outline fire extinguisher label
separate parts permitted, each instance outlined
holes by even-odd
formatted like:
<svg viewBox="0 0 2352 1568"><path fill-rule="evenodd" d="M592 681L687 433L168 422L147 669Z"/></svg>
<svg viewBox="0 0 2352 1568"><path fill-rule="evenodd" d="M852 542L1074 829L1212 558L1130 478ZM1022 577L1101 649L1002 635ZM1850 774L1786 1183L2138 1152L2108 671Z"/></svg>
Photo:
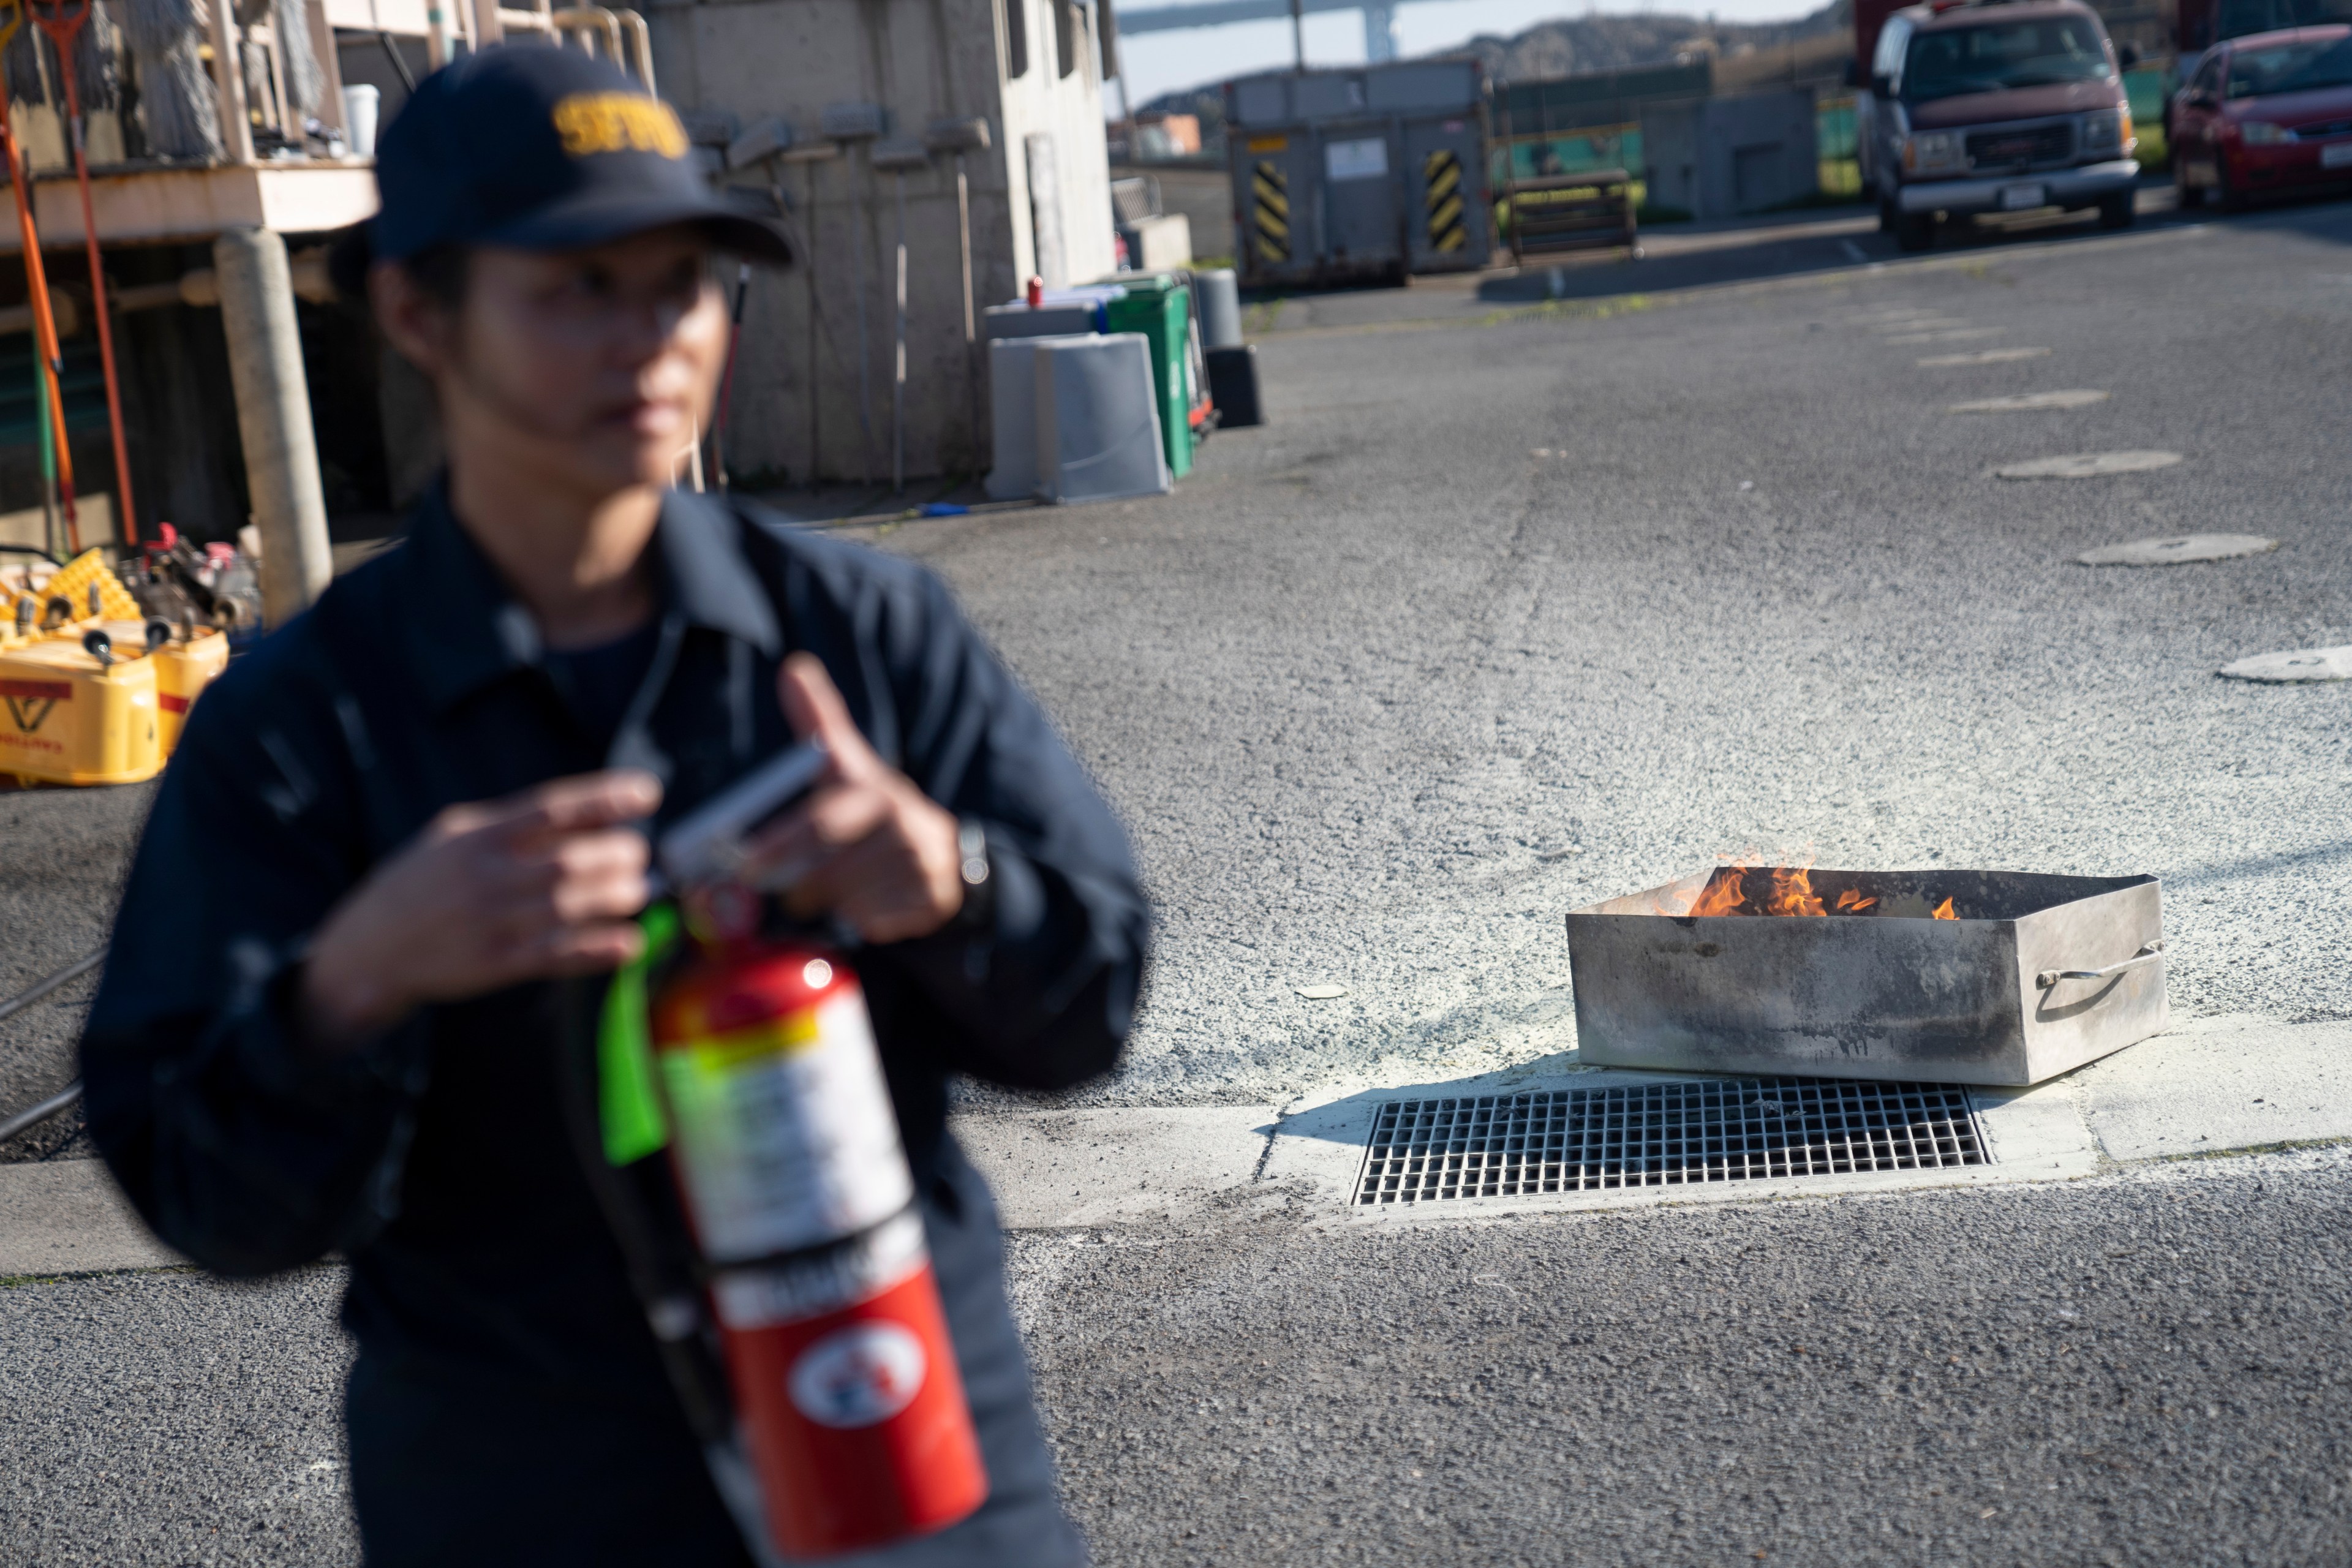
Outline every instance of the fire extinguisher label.
<svg viewBox="0 0 2352 1568"><path fill-rule="evenodd" d="M908 1209L846 1246L790 1262L720 1273L713 1282L712 1294L719 1321L729 1330L745 1331L804 1321L866 1301L898 1285L922 1268L928 1259L920 1217Z"/></svg>
<svg viewBox="0 0 2352 1568"><path fill-rule="evenodd" d="M910 1405L922 1386L928 1359L919 1337L894 1321L866 1321L841 1329L813 1342L794 1362L787 1382L793 1405L813 1422L835 1429L865 1428L887 1420Z"/></svg>
<svg viewBox="0 0 2352 1568"><path fill-rule="evenodd" d="M907 1207L914 1194L863 1000L853 990L742 1030L662 1051L661 1069L676 1127L677 1153L706 1256L721 1264L814 1247L868 1229Z"/></svg>

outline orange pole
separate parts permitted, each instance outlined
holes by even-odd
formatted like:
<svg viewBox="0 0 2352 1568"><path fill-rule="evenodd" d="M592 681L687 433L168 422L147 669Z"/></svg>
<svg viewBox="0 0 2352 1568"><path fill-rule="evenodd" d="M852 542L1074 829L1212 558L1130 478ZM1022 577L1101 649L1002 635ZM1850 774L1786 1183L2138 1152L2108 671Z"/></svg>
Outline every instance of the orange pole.
<svg viewBox="0 0 2352 1568"><path fill-rule="evenodd" d="M129 545L138 542L126 439L107 300L84 146L84 122L79 103L72 56L73 44L89 15L92 0L83 0L79 9L49 17L35 16L34 20L56 43L68 114L71 146L79 187L96 320L100 342L118 483L118 496L123 540Z"/></svg>
<svg viewBox="0 0 2352 1568"><path fill-rule="evenodd" d="M0 154L7 159L9 184L17 214L21 248L35 329L37 352L41 359L57 459L60 501L73 553L80 550L70 455L60 384L61 353L45 277L45 268L27 191L28 171L13 132L5 93L0 93ZM26 18L16 4L2 7L15 15L0 30L0 53L4 51Z"/></svg>

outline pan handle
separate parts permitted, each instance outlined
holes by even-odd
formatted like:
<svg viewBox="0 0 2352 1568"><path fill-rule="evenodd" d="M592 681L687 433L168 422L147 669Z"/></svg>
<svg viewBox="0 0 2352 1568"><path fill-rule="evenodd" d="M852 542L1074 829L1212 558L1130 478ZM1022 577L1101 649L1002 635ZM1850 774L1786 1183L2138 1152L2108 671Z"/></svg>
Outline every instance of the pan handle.
<svg viewBox="0 0 2352 1568"><path fill-rule="evenodd" d="M2103 980L2158 961L2162 957L2163 941L2159 938L2148 942L2131 958L2095 970L2047 970L2037 973L2036 988L2048 989L2064 980Z"/></svg>

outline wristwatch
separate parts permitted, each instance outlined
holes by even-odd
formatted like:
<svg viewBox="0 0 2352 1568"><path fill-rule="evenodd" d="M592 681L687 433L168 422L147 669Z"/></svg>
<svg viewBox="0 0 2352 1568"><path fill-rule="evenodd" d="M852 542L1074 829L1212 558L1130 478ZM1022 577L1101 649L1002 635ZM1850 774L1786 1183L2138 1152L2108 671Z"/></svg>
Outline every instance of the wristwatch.
<svg viewBox="0 0 2352 1568"><path fill-rule="evenodd" d="M960 819L958 829L959 870L963 888L963 900L953 922L963 930L986 929L992 921L994 886L986 832L982 823L971 818Z"/></svg>

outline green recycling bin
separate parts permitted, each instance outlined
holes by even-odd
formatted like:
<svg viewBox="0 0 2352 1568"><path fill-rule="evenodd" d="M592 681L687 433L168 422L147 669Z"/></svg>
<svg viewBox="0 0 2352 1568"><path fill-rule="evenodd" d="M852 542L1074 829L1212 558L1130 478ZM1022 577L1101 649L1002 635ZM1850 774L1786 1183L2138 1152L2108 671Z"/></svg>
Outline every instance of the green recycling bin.
<svg viewBox="0 0 2352 1568"><path fill-rule="evenodd" d="M1106 330L1111 333L1136 332L1148 338L1154 379L1155 404L1160 412L1163 447L1172 478L1182 479L1192 470L1193 441L1189 420L1191 392L1189 382L1191 313L1189 289L1169 273L1118 277L1127 294L1108 302Z"/></svg>

